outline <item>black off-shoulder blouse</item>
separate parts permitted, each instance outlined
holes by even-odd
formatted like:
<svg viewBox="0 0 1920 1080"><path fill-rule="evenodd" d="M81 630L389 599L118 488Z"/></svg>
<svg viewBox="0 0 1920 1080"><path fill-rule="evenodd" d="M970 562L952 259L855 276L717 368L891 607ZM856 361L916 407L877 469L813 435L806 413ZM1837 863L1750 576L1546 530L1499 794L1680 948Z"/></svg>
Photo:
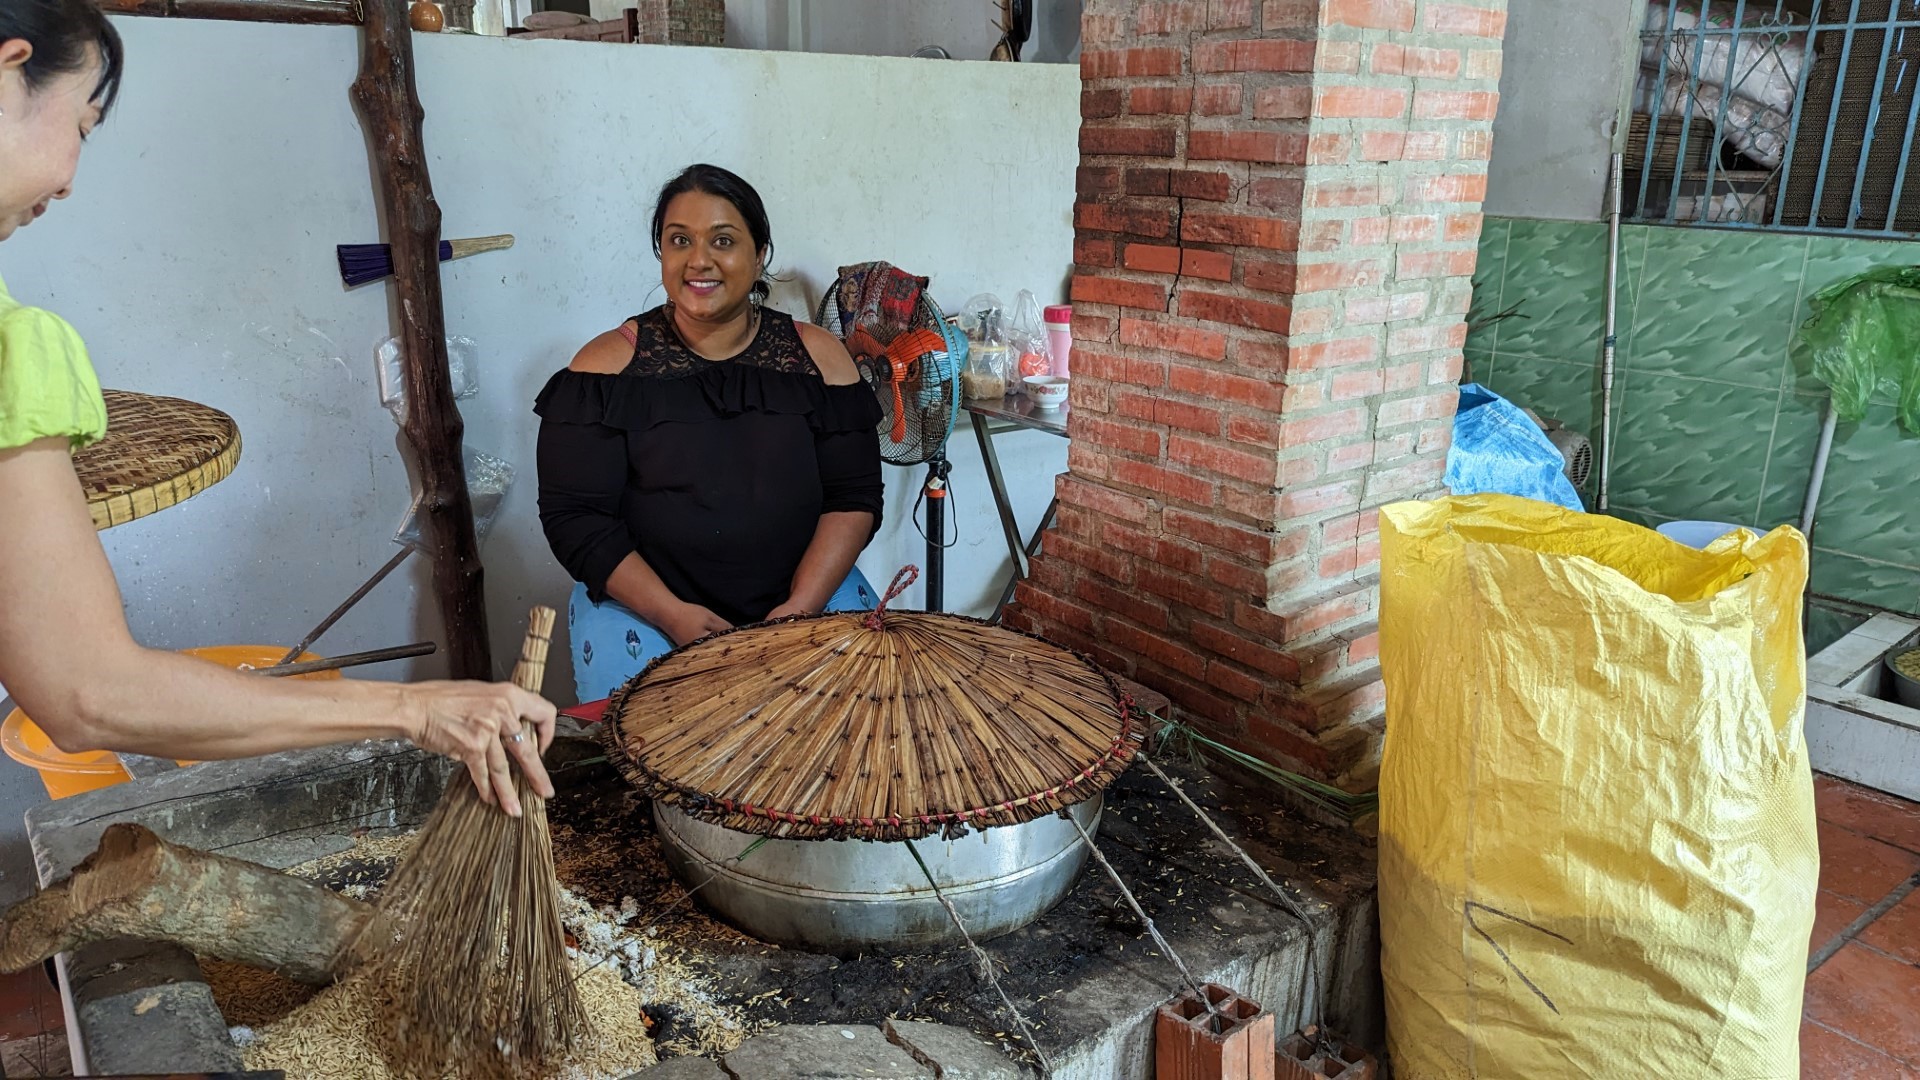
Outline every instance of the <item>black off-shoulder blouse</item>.
<svg viewBox="0 0 1920 1080"><path fill-rule="evenodd" d="M864 382L835 387L824 382L788 314L764 309L754 338L740 355L724 361L708 361L684 346L662 306L636 317L634 359L617 376L564 370L555 374L537 397L539 506L543 528L556 557L597 603L605 599L606 580L629 553L637 551L680 600L705 606L735 626L759 620L788 598L796 570L824 512L871 512L876 531L883 511L878 399Z"/></svg>

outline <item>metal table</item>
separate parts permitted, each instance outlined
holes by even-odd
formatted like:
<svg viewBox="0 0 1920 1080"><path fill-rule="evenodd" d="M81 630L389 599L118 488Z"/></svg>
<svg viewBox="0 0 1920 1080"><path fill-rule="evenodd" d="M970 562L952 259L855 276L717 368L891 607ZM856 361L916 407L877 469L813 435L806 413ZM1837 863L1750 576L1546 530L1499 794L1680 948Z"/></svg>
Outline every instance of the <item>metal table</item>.
<svg viewBox="0 0 1920 1080"><path fill-rule="evenodd" d="M1055 410L1038 409L1026 396L1014 395L998 400L968 400L964 404L979 444L984 466L1009 549L1013 569L990 618L996 623L1011 599L1018 583L1028 575L1030 556L1038 549L1043 533L1055 520L1058 498L1051 498L1031 537L1023 541L1007 491L992 437L1003 433L1021 430L1034 430L1066 438L1070 406L1064 404Z"/></svg>

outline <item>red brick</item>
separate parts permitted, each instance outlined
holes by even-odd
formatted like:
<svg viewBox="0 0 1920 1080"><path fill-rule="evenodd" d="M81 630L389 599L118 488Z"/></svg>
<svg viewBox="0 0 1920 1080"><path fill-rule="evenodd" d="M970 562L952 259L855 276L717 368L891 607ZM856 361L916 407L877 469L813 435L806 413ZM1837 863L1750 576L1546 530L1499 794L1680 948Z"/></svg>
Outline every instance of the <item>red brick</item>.
<svg viewBox="0 0 1920 1080"><path fill-rule="evenodd" d="M1376 443L1363 441L1336 447L1328 451L1327 475L1334 475L1373 464L1376 456Z"/></svg>
<svg viewBox="0 0 1920 1080"><path fill-rule="evenodd" d="M1340 25L1371 29L1411 31L1415 23L1415 4L1410 0L1326 0L1321 17L1322 25Z"/></svg>
<svg viewBox="0 0 1920 1080"><path fill-rule="evenodd" d="M1177 141L1175 129L1163 127L1095 125L1083 123L1079 135L1079 144L1082 155L1119 155L1141 157L1170 157L1175 153Z"/></svg>
<svg viewBox="0 0 1920 1080"><path fill-rule="evenodd" d="M1074 475L1099 480L1107 480L1111 470L1111 460L1105 453L1083 443L1070 443L1068 451L1068 467Z"/></svg>
<svg viewBox="0 0 1920 1080"><path fill-rule="evenodd" d="M1320 73L1339 74L1359 74L1362 49L1362 44L1356 41L1322 38L1318 44L1316 54L1315 71Z"/></svg>
<svg viewBox="0 0 1920 1080"><path fill-rule="evenodd" d="M1200 41L1194 49L1193 62L1196 71L1202 73L1245 72L1289 72L1304 73L1314 70L1316 49L1314 42L1285 38L1243 38L1229 41Z"/></svg>
<svg viewBox="0 0 1920 1080"><path fill-rule="evenodd" d="M1417 90L1414 96L1414 116L1419 119L1492 121L1497 110L1498 94L1493 92L1475 91Z"/></svg>
<svg viewBox="0 0 1920 1080"><path fill-rule="evenodd" d="M1436 455L1428 458L1418 458L1407 464L1395 468L1373 471L1367 476L1366 497L1372 499L1388 496L1399 496L1423 491L1437 484L1444 475L1446 462L1443 457Z"/></svg>
<svg viewBox="0 0 1920 1080"><path fill-rule="evenodd" d="M1298 303L1289 327L1289 333L1303 337L1328 333L1333 329L1337 298L1329 294L1321 294L1320 296L1304 295L1297 298Z"/></svg>
<svg viewBox="0 0 1920 1080"><path fill-rule="evenodd" d="M1307 453L1284 456L1279 460L1276 489L1294 489L1317 482L1326 474L1317 447L1309 449ZM1240 508L1234 507L1233 512L1238 513Z"/></svg>
<svg viewBox="0 0 1920 1080"><path fill-rule="evenodd" d="M1117 193L1121 188L1121 169L1114 167L1099 167L1079 166L1076 171L1076 190L1079 195L1085 196Z"/></svg>
<svg viewBox="0 0 1920 1080"><path fill-rule="evenodd" d="M1293 347L1291 351L1291 363L1297 370L1310 371L1353 364L1374 362L1380 355L1380 340L1373 336L1343 338L1311 345ZM1076 349L1076 365L1078 362L1078 349Z"/></svg>
<svg viewBox="0 0 1920 1080"><path fill-rule="evenodd" d="M1373 609L1371 591L1361 589L1346 589L1291 605L1279 614L1286 627L1286 641L1292 642L1368 613Z"/></svg>
<svg viewBox="0 0 1920 1080"><path fill-rule="evenodd" d="M1073 310L1072 329L1074 342L1101 343L1111 342L1115 324L1113 319L1104 316L1093 314L1081 307Z"/></svg>
<svg viewBox="0 0 1920 1080"><path fill-rule="evenodd" d="M1483 227L1483 215L1478 213L1449 215L1444 222L1444 239L1451 242L1478 241Z"/></svg>
<svg viewBox="0 0 1920 1080"><path fill-rule="evenodd" d="M1256 677L1245 674L1235 667L1216 661L1209 664L1207 671L1207 681L1214 687L1242 701L1256 702L1268 692L1268 683Z"/></svg>
<svg viewBox="0 0 1920 1080"><path fill-rule="evenodd" d="M1225 357L1226 339L1224 335L1214 331L1162 321L1122 317L1120 324L1120 340L1123 344L1151 349L1163 349L1202 359L1221 361Z"/></svg>
<svg viewBox="0 0 1920 1080"><path fill-rule="evenodd" d="M1304 189L1304 180L1298 175L1286 176L1270 176L1255 178L1248 186L1248 202L1257 207L1296 217L1301 207Z"/></svg>
<svg viewBox="0 0 1920 1080"><path fill-rule="evenodd" d="M1130 32L1130 21L1125 15L1115 14L1099 14L1087 13L1081 19L1081 36L1084 43L1095 44L1107 44L1126 40Z"/></svg>
<svg viewBox="0 0 1920 1080"><path fill-rule="evenodd" d="M1179 248L1157 245L1132 243L1125 246L1122 264L1126 269L1157 273L1173 274L1179 271L1181 252Z"/></svg>
<svg viewBox="0 0 1920 1080"><path fill-rule="evenodd" d="M1372 58L1372 70L1378 74L1400 75L1418 78L1454 79L1462 72L1462 54L1459 50L1381 45L1375 47Z"/></svg>
<svg viewBox="0 0 1920 1080"><path fill-rule="evenodd" d="M1188 212L1181 221L1181 238L1189 242L1210 243L1284 250L1291 249L1297 241L1299 227L1297 222L1275 217L1270 217Z"/></svg>
<svg viewBox="0 0 1920 1080"><path fill-rule="evenodd" d="M1172 213L1167 210L1094 202L1080 202L1075 204L1075 223L1078 229L1162 238L1170 236L1173 228Z"/></svg>
<svg viewBox="0 0 1920 1080"><path fill-rule="evenodd" d="M1182 712L1192 714L1202 726L1210 725L1215 732L1223 735L1238 731L1241 725L1241 704L1214 693L1210 688L1178 676L1169 676L1156 687L1172 699Z"/></svg>
<svg viewBox="0 0 1920 1080"><path fill-rule="evenodd" d="M1118 482L1198 506L1212 506L1216 486L1210 482L1159 466L1132 460L1120 460L1112 463L1111 472L1114 479Z"/></svg>
<svg viewBox="0 0 1920 1080"><path fill-rule="evenodd" d="M1197 130L1189 133L1187 158L1194 161L1207 160L1241 161L1265 164L1303 164L1306 160L1307 137L1302 134L1259 131L1236 131L1230 132Z"/></svg>
<svg viewBox="0 0 1920 1080"><path fill-rule="evenodd" d="M1307 148L1306 163L1314 164L1344 163L1351 157L1351 141L1346 135L1331 133L1309 135Z"/></svg>
<svg viewBox="0 0 1920 1080"><path fill-rule="evenodd" d="M1057 487L1059 499L1064 505L1082 507L1118 520L1140 524L1149 520L1151 508L1147 500L1100 485L1093 484L1069 475L1061 479Z"/></svg>
<svg viewBox="0 0 1920 1080"><path fill-rule="evenodd" d="M1083 119L1109 119L1120 116L1124 110L1125 97L1119 89L1103 89L1101 90L1084 90L1081 95L1081 110L1080 114Z"/></svg>
<svg viewBox="0 0 1920 1080"><path fill-rule="evenodd" d="M1100 530L1101 543L1107 548L1152 561L1157 541L1153 536L1138 529L1115 523L1105 523Z"/></svg>
<svg viewBox="0 0 1920 1080"><path fill-rule="evenodd" d="M1267 594L1268 584L1266 573L1227 558L1215 558L1208 563L1207 575L1210 580L1238 594L1257 599L1264 599Z"/></svg>
<svg viewBox="0 0 1920 1080"><path fill-rule="evenodd" d="M1385 177L1369 177L1364 179L1349 181L1316 181L1307 195L1307 204L1316 208L1329 208L1383 205L1393 202L1395 197L1395 181Z"/></svg>
<svg viewBox="0 0 1920 1080"><path fill-rule="evenodd" d="M1116 262L1116 245L1112 240L1076 237L1074 244L1074 261L1077 266L1091 268L1112 268Z"/></svg>
<svg viewBox="0 0 1920 1080"><path fill-rule="evenodd" d="M1426 24L1428 29L1440 33L1458 34L1499 39L1503 37L1507 18L1506 12L1464 6L1441 4L1429 4L1426 10Z"/></svg>
<svg viewBox="0 0 1920 1080"><path fill-rule="evenodd" d="M1125 187L1127 194L1137 196L1169 196L1169 179L1171 170L1164 168L1130 168L1125 171Z"/></svg>
<svg viewBox="0 0 1920 1080"><path fill-rule="evenodd" d="M1227 425L1227 436L1230 441L1273 449L1279 446L1279 434L1278 425L1268 420L1242 416L1234 416L1229 419Z"/></svg>
<svg viewBox="0 0 1920 1080"><path fill-rule="evenodd" d="M1183 316L1235 326L1259 329L1283 334L1289 331L1291 309L1287 306L1189 289L1182 289L1178 308Z"/></svg>
<svg viewBox="0 0 1920 1080"><path fill-rule="evenodd" d="M1270 120L1303 119L1312 115L1312 89L1305 85L1261 88L1254 97L1253 118Z"/></svg>
<svg viewBox="0 0 1920 1080"><path fill-rule="evenodd" d="M1457 322L1448 324L1405 327L1389 332L1385 354L1390 357L1447 348L1459 349L1464 345L1466 327L1464 323Z"/></svg>
<svg viewBox="0 0 1920 1080"><path fill-rule="evenodd" d="M1492 133L1488 131L1461 131L1458 136L1458 147L1454 155L1459 159L1465 161L1484 161L1490 159L1492 148Z"/></svg>
<svg viewBox="0 0 1920 1080"><path fill-rule="evenodd" d="M1394 215L1391 220L1390 238L1393 242L1402 243L1432 240L1438 235L1441 220L1437 215L1425 214Z"/></svg>
<svg viewBox="0 0 1920 1080"><path fill-rule="evenodd" d="M1335 402L1352 400L1377 395L1383 391L1383 373L1377 369L1336 374L1331 381L1329 396Z"/></svg>
<svg viewBox="0 0 1920 1080"><path fill-rule="evenodd" d="M1445 384L1458 382L1461 378L1464 364L1464 356L1459 353L1454 353L1429 362L1426 381L1431 385Z"/></svg>
<svg viewBox="0 0 1920 1080"><path fill-rule="evenodd" d="M1378 658L1379 635L1377 630L1350 640L1348 645L1346 658L1349 663L1357 663Z"/></svg>
<svg viewBox="0 0 1920 1080"><path fill-rule="evenodd" d="M1182 435L1171 435L1167 441L1167 456L1169 460L1192 468L1260 485L1273 486L1277 470L1273 455L1252 453L1215 442Z"/></svg>
<svg viewBox="0 0 1920 1080"><path fill-rule="evenodd" d="M1091 380L1070 380L1068 388L1068 400L1073 410L1105 413L1111 411L1110 388L1108 384Z"/></svg>
<svg viewBox="0 0 1920 1080"><path fill-rule="evenodd" d="M1283 416L1280 423L1282 448L1303 446L1360 434L1366 430L1368 414L1365 408L1351 408L1334 412L1305 417Z"/></svg>
<svg viewBox="0 0 1920 1080"><path fill-rule="evenodd" d="M1271 261L1242 259L1242 281L1246 288L1291 296L1295 291L1297 278L1296 265L1293 260Z"/></svg>
<svg viewBox="0 0 1920 1080"><path fill-rule="evenodd" d="M1263 0L1263 28L1267 30L1302 29L1317 26L1320 0Z"/></svg>
<svg viewBox="0 0 1920 1080"><path fill-rule="evenodd" d="M1242 338L1233 340L1230 346L1230 352L1236 362L1248 369L1280 374L1288 373L1291 363L1290 349L1285 341L1271 339L1255 340Z"/></svg>
<svg viewBox="0 0 1920 1080"><path fill-rule="evenodd" d="M1022 583L1022 587L1017 590L1018 601L1028 614L1055 624L1067 626L1088 634L1094 633L1096 615L1093 611L1071 600L1061 598L1036 588L1026 587L1027 583Z"/></svg>
<svg viewBox="0 0 1920 1080"><path fill-rule="evenodd" d="M1195 397L1245 406L1264 412L1279 412L1284 387L1267 381L1179 364L1169 366L1169 389Z"/></svg>
<svg viewBox="0 0 1920 1080"><path fill-rule="evenodd" d="M1216 590L1201 580L1149 565L1141 564L1135 568L1134 583L1139 588L1199 611L1218 617L1225 617L1228 609L1227 600Z"/></svg>
<svg viewBox="0 0 1920 1080"><path fill-rule="evenodd" d="M1419 317L1427 311L1428 296L1420 291L1384 296L1358 296L1346 300L1343 315L1344 322L1349 325L1364 325L1406 320Z"/></svg>
<svg viewBox="0 0 1920 1080"><path fill-rule="evenodd" d="M1122 49L1083 49L1081 57L1081 72L1083 80L1130 77L1168 77L1182 74L1182 49L1173 47Z"/></svg>
<svg viewBox="0 0 1920 1080"><path fill-rule="evenodd" d="M1360 118L1391 119L1403 117L1407 109L1408 95L1405 91L1375 87L1343 87L1322 88L1316 91L1312 115L1323 118Z"/></svg>
<svg viewBox="0 0 1920 1080"><path fill-rule="evenodd" d="M1224 418L1222 411L1216 407L1192 404L1164 399L1154 401L1154 421L1169 427L1211 436L1219 436L1222 430Z"/></svg>
<svg viewBox="0 0 1920 1080"><path fill-rule="evenodd" d="M1141 3L1135 7L1135 32L1142 36L1155 36L1208 29L1207 0L1178 0L1176 2Z"/></svg>
<svg viewBox="0 0 1920 1080"><path fill-rule="evenodd" d="M1475 49L1467 51L1465 65L1465 76L1470 79L1497 80L1502 72L1502 54L1500 50L1487 50Z"/></svg>
<svg viewBox="0 0 1920 1080"><path fill-rule="evenodd" d="M1169 193L1178 197L1211 201L1226 201L1232 193L1232 179L1226 173L1209 171L1177 170L1170 174Z"/></svg>
<svg viewBox="0 0 1920 1080"><path fill-rule="evenodd" d="M1477 257L1477 248L1454 250L1399 252L1395 276L1401 280L1441 277L1471 277Z"/></svg>
<svg viewBox="0 0 1920 1080"><path fill-rule="evenodd" d="M1355 478L1335 482L1313 488L1283 493L1280 499L1280 513L1288 519L1357 508L1361 497L1361 482ZM1123 463L1115 462L1116 468Z"/></svg>
<svg viewBox="0 0 1920 1080"><path fill-rule="evenodd" d="M1202 115L1214 116L1227 115L1237 115L1242 111L1243 89L1239 83L1216 83L1203 85L1197 88L1194 102L1196 111Z"/></svg>
<svg viewBox="0 0 1920 1080"><path fill-rule="evenodd" d="M1182 275L1217 281L1232 281L1233 259L1226 253L1183 248L1180 269Z"/></svg>
<svg viewBox="0 0 1920 1080"><path fill-rule="evenodd" d="M1384 392L1398 392L1412 389L1425 384L1425 365L1419 360L1382 369L1383 379L1382 388Z"/></svg>
<svg viewBox="0 0 1920 1080"><path fill-rule="evenodd" d="M1354 574L1357 564L1357 546L1346 546L1322 554L1317 566L1317 574L1323 580L1338 580L1348 578Z"/></svg>
<svg viewBox="0 0 1920 1080"><path fill-rule="evenodd" d="M1161 285L1076 274L1072 279L1070 296L1073 302L1109 303L1124 307L1163 311L1167 309L1169 296L1167 288Z"/></svg>
<svg viewBox="0 0 1920 1080"><path fill-rule="evenodd" d="M1350 262L1326 262L1306 264L1297 268L1297 287L1300 292L1318 292L1374 285L1386 279L1386 266L1376 259L1363 259Z"/></svg>
<svg viewBox="0 0 1920 1080"><path fill-rule="evenodd" d="M1302 223L1298 251L1305 253L1325 253L1338 250L1345 244L1349 242L1346 231L1347 222L1341 219L1320 219Z"/></svg>
<svg viewBox="0 0 1920 1080"><path fill-rule="evenodd" d="M1486 194L1486 174L1451 174L1409 177L1406 186L1406 198L1408 202L1483 202Z"/></svg>
<svg viewBox="0 0 1920 1080"><path fill-rule="evenodd" d="M1446 422L1427 425L1421 430L1415 451L1422 453L1443 453L1451 447L1451 424Z"/></svg>
<svg viewBox="0 0 1920 1080"><path fill-rule="evenodd" d="M1241 527L1209 515L1194 514L1176 509L1169 509L1163 512L1161 524L1165 534L1182 538L1211 549L1257 562L1265 563L1276 557L1276 539L1273 534Z"/></svg>
<svg viewBox="0 0 1920 1080"><path fill-rule="evenodd" d="M1448 388L1418 397L1398 399L1384 403L1379 408L1376 424L1381 428L1424 420L1445 419L1453 416L1457 406L1458 389Z"/></svg>
<svg viewBox="0 0 1920 1080"><path fill-rule="evenodd" d="M1047 555L1102 575L1121 584L1128 584L1134 579L1134 563L1125 555L1075 541L1055 531L1043 534L1043 550Z"/></svg>
<svg viewBox="0 0 1920 1080"><path fill-rule="evenodd" d="M1097 578L1088 578L1080 581L1073 588L1073 597L1095 609L1116 613L1142 626L1159 631L1170 629L1166 603L1144 598L1131 591L1116 588Z"/></svg>
<svg viewBox="0 0 1920 1080"><path fill-rule="evenodd" d="M1193 100L1193 91L1191 87L1136 87L1131 90L1128 100L1128 111L1134 114L1187 114L1191 111Z"/></svg>
<svg viewBox="0 0 1920 1080"><path fill-rule="evenodd" d="M1253 26L1253 0L1210 0L1208 11L1208 26L1212 29L1247 29Z"/></svg>
<svg viewBox="0 0 1920 1080"><path fill-rule="evenodd" d="M1240 633L1197 620L1190 625L1189 634L1195 644L1210 653L1274 677L1290 681L1299 678L1300 666L1296 658L1266 641L1248 637L1244 632Z"/></svg>
<svg viewBox="0 0 1920 1080"><path fill-rule="evenodd" d="M1193 547L1165 540L1155 542L1152 559L1158 565L1198 576L1204 571L1206 558L1204 553Z"/></svg>

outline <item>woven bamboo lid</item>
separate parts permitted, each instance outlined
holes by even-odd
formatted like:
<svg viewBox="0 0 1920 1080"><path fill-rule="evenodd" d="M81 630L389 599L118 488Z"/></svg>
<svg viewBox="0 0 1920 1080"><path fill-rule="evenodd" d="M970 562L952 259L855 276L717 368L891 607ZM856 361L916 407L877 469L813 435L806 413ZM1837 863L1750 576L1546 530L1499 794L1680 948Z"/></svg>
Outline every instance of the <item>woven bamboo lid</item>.
<svg viewBox="0 0 1920 1080"><path fill-rule="evenodd" d="M186 400L117 390L104 390L109 430L101 441L74 453L73 460L97 531L123 524L186 500L230 475L242 452L240 436L233 419L218 410Z"/></svg>
<svg viewBox="0 0 1920 1080"><path fill-rule="evenodd" d="M614 758L641 791L702 819L744 832L794 839L851 838L897 840L1026 822L1100 793L1130 763L1145 733L1144 723L1112 677L1085 658L1043 639L961 616L884 610L797 617L726 631L659 658L612 697L606 727ZM889 601L911 580L909 567L888 592Z"/></svg>

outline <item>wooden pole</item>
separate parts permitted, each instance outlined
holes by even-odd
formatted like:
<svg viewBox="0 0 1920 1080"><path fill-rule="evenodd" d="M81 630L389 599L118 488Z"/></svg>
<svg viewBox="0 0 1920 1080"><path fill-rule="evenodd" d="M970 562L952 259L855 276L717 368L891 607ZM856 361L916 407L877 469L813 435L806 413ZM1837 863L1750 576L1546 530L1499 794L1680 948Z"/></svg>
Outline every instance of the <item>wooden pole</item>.
<svg viewBox="0 0 1920 1080"><path fill-rule="evenodd" d="M367 130L385 207L400 314L400 342L408 411L402 430L416 453L421 479L426 549L432 559L434 588L445 626L451 674L456 678L492 679L480 560L462 455L463 422L453 397L448 362L438 254L441 215L432 193L421 125L423 113L417 95L406 0L365 0L363 64L351 92Z"/></svg>

